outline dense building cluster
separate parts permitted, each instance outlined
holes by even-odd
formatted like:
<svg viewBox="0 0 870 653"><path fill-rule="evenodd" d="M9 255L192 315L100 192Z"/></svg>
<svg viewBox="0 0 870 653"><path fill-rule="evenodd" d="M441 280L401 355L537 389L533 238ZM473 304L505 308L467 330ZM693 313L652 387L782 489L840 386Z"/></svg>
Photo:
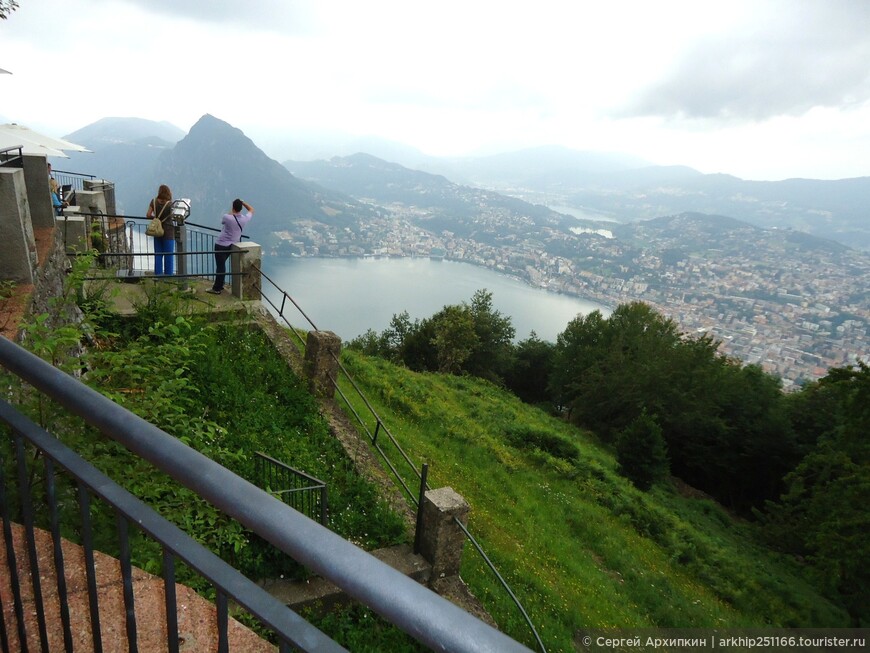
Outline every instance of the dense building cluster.
<svg viewBox="0 0 870 653"><path fill-rule="evenodd" d="M536 287L589 299L611 306L641 299L677 322L685 333L708 332L720 341L723 352L781 377L786 388L823 376L828 369L867 360L870 353L870 258L864 252L838 247L823 248L803 246L783 230L736 229L710 246L680 249L681 243L692 242L696 225L686 218L677 226L678 236L639 226L634 246L613 238L606 232L519 220L513 212L484 208L472 219L459 222L456 230L426 229L431 218L426 210L400 205L383 208L380 217L348 227L336 227L313 221L296 223L291 230L280 233L277 252L301 256L431 256L472 263L523 279Z"/></svg>

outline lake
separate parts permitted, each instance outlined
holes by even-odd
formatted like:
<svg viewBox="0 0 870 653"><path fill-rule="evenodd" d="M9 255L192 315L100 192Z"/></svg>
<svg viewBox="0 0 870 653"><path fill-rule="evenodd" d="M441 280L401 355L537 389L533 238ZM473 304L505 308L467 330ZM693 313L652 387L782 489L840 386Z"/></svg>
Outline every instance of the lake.
<svg viewBox="0 0 870 653"><path fill-rule="evenodd" d="M425 258L315 258L265 257L262 263L265 274L298 303L318 329L332 331L345 340L350 340L370 328L378 332L388 327L393 315L407 310L412 320L428 318L446 305L470 302L476 290L485 289L491 292L494 309L511 318L518 341L527 338L533 329L541 339L555 342L556 337L577 314L587 314L597 309L609 317L610 309L598 303L534 288L518 280L491 270L465 263ZM296 326L308 328L305 319L289 303L288 318ZM263 290L274 302L276 294L269 283L264 281Z"/></svg>

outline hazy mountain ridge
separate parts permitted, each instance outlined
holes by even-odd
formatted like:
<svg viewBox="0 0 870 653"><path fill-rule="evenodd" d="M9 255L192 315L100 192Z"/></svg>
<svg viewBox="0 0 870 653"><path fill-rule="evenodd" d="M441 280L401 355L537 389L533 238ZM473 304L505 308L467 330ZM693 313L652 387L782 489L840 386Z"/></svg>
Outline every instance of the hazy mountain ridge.
<svg viewBox="0 0 870 653"><path fill-rule="evenodd" d="M365 198L382 205L400 204L425 210L427 215L420 217L420 225L435 232L446 229L467 235L474 231L473 222L479 227L490 211L503 211L518 222L556 224L570 219L544 206L531 204L520 199L484 189L454 183L443 176L406 168L398 164L387 162L367 154L359 153L349 157L334 157L328 161L301 162L289 161L283 164L300 177L360 199Z"/></svg>
<svg viewBox="0 0 870 653"><path fill-rule="evenodd" d="M727 237L730 247L742 238L748 246L758 240L765 229L732 217L688 211L625 224L580 220L507 195L453 183L442 176L409 169L362 153L348 157L334 157L328 161L300 162L289 161L284 164L300 176L358 198L368 198L380 204L402 203L407 206L426 208L431 214L415 222L436 233L445 228L462 236L494 242L501 237L533 237L541 228L556 229L568 233L580 226L611 231L617 239L632 247L650 246L652 242L671 248L714 248L720 245L719 239ZM691 178L702 174L689 168L671 167L618 172L623 179L644 181L649 178ZM804 246L822 250L845 250L844 245L808 234L801 234ZM764 238L796 238L799 232L783 230L781 234L766 234ZM505 215L499 224L490 218L492 211L506 211L513 219Z"/></svg>
<svg viewBox="0 0 870 653"><path fill-rule="evenodd" d="M732 216L763 227L788 227L863 249L870 248L870 225L868 221L867 201L870 196L870 177L830 181L794 179L779 181L747 181L729 175L715 174L682 177L669 180L645 180L642 176L622 177L615 175L566 194L563 201L567 205L601 212L623 221L651 219L662 215L689 211Z"/></svg>
<svg viewBox="0 0 870 653"><path fill-rule="evenodd" d="M655 219L610 227L615 239L640 252L643 248L671 253L682 251L687 258L689 254L714 258L716 252L741 253L747 258L754 258L753 252L761 250L790 252L794 255L801 250L816 253L842 254L850 248L842 244L791 229L760 227L731 217L691 212L659 217Z"/></svg>
<svg viewBox="0 0 870 653"><path fill-rule="evenodd" d="M280 164L266 156L242 131L210 115L205 115L175 144L160 139L156 132L162 133L162 124L138 119L115 119L98 122L71 135L79 135L79 142L91 146L95 153L74 154L63 167L68 170L92 174L99 171L116 183L118 209L128 215L143 216L160 183L169 185L175 197L191 199L191 221L210 226L219 226L221 216L229 210L232 200L239 196L255 206L255 220L248 229L249 234L266 243L270 233L284 229L291 220L307 219L328 222L352 221L370 213L371 209L342 194L298 180ZM149 127L155 132L148 135Z"/></svg>
<svg viewBox="0 0 870 653"><path fill-rule="evenodd" d="M201 220L216 220L234 196L245 195L267 217L259 223L277 230L288 220L301 219L354 221L354 216L370 215L372 209L341 194L385 204L396 202L433 210L433 228L448 228L452 217L467 222L486 210L505 210L522 217L551 224L563 218L543 205L575 208L625 223L684 213L700 213L733 217L761 227L789 228L858 248L870 248L867 200L870 196L870 177L829 181L820 180L748 181L726 174L705 174L684 166L651 166L637 158L611 153L581 152L559 147L543 147L491 156L441 160L395 143L386 145L374 138L373 145L419 163L415 169L362 153L327 160L285 162L284 170L239 130L210 116L203 117L226 127L205 139L198 122L187 136L169 124L132 118L106 118L67 136L94 149L94 154L74 154L58 168L114 177L120 210L132 215L142 214L158 183L170 183L177 196L194 198L194 213ZM214 138L228 138L229 147L220 147ZM293 173L315 183L300 181Z"/></svg>
<svg viewBox="0 0 870 653"><path fill-rule="evenodd" d="M185 135L185 131L165 121L153 121L139 118L127 117L107 117L97 121L65 136L70 141L85 145L92 149L101 145L120 143L130 143L146 139L156 138L171 144L178 143Z"/></svg>

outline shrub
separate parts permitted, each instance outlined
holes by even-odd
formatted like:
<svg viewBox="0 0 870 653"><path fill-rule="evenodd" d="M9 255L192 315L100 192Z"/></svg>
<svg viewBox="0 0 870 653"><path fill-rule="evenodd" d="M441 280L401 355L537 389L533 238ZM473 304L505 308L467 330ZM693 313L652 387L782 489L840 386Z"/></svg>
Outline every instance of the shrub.
<svg viewBox="0 0 870 653"><path fill-rule="evenodd" d="M507 440L511 445L521 449L539 449L555 457L569 461L575 461L579 454L577 446L564 438L554 433L535 429L525 426L517 426L509 429L505 434Z"/></svg>
<svg viewBox="0 0 870 653"><path fill-rule="evenodd" d="M617 456L621 473L628 478L641 490L648 490L655 481L667 475L669 469L666 444L661 429L654 418L650 416L644 411L618 435L616 444Z"/></svg>

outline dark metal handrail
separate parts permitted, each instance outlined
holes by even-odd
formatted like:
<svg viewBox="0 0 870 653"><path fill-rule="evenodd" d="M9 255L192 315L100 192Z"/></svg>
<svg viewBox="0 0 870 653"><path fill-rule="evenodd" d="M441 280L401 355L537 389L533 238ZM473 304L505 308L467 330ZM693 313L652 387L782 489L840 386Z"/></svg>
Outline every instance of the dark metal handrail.
<svg viewBox="0 0 870 653"><path fill-rule="evenodd" d="M429 489L426 478L427 465L424 463L419 472L416 466L383 422L377 412L339 359L333 353L332 358L337 364L340 371L353 388L375 420L375 428L373 433L334 377L330 379L334 387L367 435L370 441L392 473L393 477L402 487L410 500L418 509L418 524L422 506L421 502L425 491ZM260 277L270 283L282 296L280 307L272 301L261 287L261 295L275 310L298 340L304 352L305 342L285 314L288 300L302 315L314 331L320 331L293 298L260 269L254 266L260 273ZM460 524L462 530L515 604L534 636L542 652L546 653L546 649L530 617L510 587L478 543L464 525ZM414 493L385 451L378 442L378 434L383 431L420 483L418 496Z"/></svg>
<svg viewBox="0 0 870 653"><path fill-rule="evenodd" d="M93 225L98 225L98 233L104 236L105 244L100 252L99 261L103 266L127 271L126 278L141 277L146 270L153 267L146 261L159 254L150 250L150 237L145 234L149 219L142 216L130 216L89 211L70 214L85 217L89 222L85 231L90 238ZM176 252L161 255L174 257L179 262L178 271L171 277L182 278L206 278L215 276L214 261L214 245L220 229L196 223L188 219L175 226L178 231ZM67 243L68 222L64 222L64 238ZM239 256L240 252L229 252L232 261ZM227 271L226 277L239 276L240 273ZM249 240L249 236L243 235L242 240ZM87 279L99 279L105 277L97 276Z"/></svg>
<svg viewBox="0 0 870 653"><path fill-rule="evenodd" d="M130 650L135 650L137 626L132 589L129 525L135 525L162 546L164 559L164 603L167 615L167 645L170 651L179 651L179 638L174 577L176 558L213 584L219 596L229 597L272 630L281 641L283 651L289 643L305 650L345 650L293 611L106 476L54 437L24 416L5 400L0 399L0 419L12 428L20 499L40 640L43 650L48 650L48 635L42 591L44 582L38 562L32 493L27 479L24 440L34 447L44 460L48 507L51 514L51 535L54 546L54 567L66 650L71 650L71 634L61 534L55 490L56 476L55 467L66 472L77 485L83 533L90 615L94 650L103 650L91 527L90 496L96 496L112 507L118 517L122 580L125 598L126 628L131 645ZM10 506L5 496L4 469L0 463L0 494L7 563L13 585L14 605L20 650L26 651L28 639L16 563L16 551L12 542ZM226 650L228 638L226 601L218 601L218 639ZM0 623L5 642L5 624Z"/></svg>
<svg viewBox="0 0 870 653"><path fill-rule="evenodd" d="M52 168L52 174L57 182L61 187L66 186L70 186L72 191L80 190L84 190L84 181L96 179L95 175L59 170Z"/></svg>
<svg viewBox="0 0 870 653"><path fill-rule="evenodd" d="M514 603L530 627L541 651L546 653L546 648L542 640L533 625L529 616L521 603L509 586L506 580L502 577L481 546L469 531L466 526L458 518L454 517L454 521L467 537L489 568L495 575Z"/></svg>
<svg viewBox="0 0 870 653"><path fill-rule="evenodd" d="M322 525L327 526L328 510L328 492L326 483L300 470L296 469L261 452L256 452L255 465L255 474L263 489L280 498L288 505L312 519L317 519Z"/></svg>
<svg viewBox="0 0 870 653"><path fill-rule="evenodd" d="M457 651L529 651L524 646L441 597L211 460L145 420L137 416L8 340L0 338L0 364L111 439L118 442L317 574L325 578L405 632L434 650Z"/></svg>
<svg viewBox="0 0 870 653"><path fill-rule="evenodd" d="M0 166L19 167L23 167L23 145L1 148L0 151ZM14 155L13 152L17 152Z"/></svg>

